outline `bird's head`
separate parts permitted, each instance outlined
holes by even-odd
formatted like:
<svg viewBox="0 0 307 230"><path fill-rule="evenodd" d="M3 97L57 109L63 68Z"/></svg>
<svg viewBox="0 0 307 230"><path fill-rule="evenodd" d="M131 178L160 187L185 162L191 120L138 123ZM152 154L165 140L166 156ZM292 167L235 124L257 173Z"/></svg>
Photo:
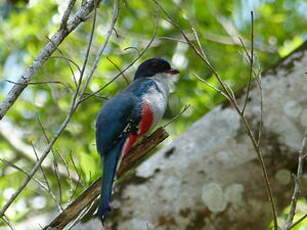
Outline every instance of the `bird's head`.
<svg viewBox="0 0 307 230"><path fill-rule="evenodd" d="M170 64L165 60L161 58L150 58L152 59L148 59L141 64L136 71L134 79L136 79L150 77L156 76L167 77L170 75L175 75L179 73L179 71L175 69L171 68Z"/></svg>

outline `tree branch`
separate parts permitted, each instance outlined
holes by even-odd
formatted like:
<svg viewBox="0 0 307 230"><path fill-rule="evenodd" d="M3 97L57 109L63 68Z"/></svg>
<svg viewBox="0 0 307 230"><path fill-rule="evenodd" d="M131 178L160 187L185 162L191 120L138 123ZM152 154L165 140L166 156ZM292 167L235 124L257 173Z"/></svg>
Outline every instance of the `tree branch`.
<svg viewBox="0 0 307 230"><path fill-rule="evenodd" d="M12 106L22 92L27 86L32 79L34 75L43 65L56 50L57 48L68 35L80 24L87 19L88 15L93 11L95 4L95 0L90 0L80 7L80 9L69 19L68 19L67 23L62 23L62 25L56 33L52 36L50 40L46 45L41 51L37 57L23 75L18 79L17 84L15 84L8 93L6 97L0 104L0 121L4 117L7 112ZM65 16L62 20L67 20ZM68 7L72 6L70 3Z"/></svg>

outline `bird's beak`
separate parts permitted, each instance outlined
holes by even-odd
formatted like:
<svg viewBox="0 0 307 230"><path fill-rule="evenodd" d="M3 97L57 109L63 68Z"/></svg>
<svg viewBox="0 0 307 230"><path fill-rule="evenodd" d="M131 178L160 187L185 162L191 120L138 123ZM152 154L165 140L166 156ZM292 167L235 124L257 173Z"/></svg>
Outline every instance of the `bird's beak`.
<svg viewBox="0 0 307 230"><path fill-rule="evenodd" d="M181 73L177 70L175 69L171 69L167 70L164 72L170 74L175 75Z"/></svg>

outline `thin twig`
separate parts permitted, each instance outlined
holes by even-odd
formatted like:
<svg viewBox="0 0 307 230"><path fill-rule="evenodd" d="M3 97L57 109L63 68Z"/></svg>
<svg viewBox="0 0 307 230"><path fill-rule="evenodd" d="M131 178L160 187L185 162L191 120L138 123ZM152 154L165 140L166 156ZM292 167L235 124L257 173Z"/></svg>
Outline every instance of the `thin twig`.
<svg viewBox="0 0 307 230"><path fill-rule="evenodd" d="M83 97L92 78L94 73L95 72L103 54L110 40L112 33L114 27L118 18L119 13L119 9L118 0L115 0L112 14L112 21L110 27L110 29L108 30L106 39L104 43L101 47L96 56L93 67L91 69L87 77L86 83L81 91L82 98L81 96L78 102L79 103L83 102Z"/></svg>
<svg viewBox="0 0 307 230"><path fill-rule="evenodd" d="M168 122L162 127L165 128L176 120L186 111L192 106L190 105L184 105L184 108L177 114Z"/></svg>
<svg viewBox="0 0 307 230"><path fill-rule="evenodd" d="M55 156L53 151L52 151L54 159L53 161L54 169L55 174L57 182L59 194L59 203L58 201L60 209L62 211L63 211L62 202L62 187L58 173L58 164Z"/></svg>
<svg viewBox="0 0 307 230"><path fill-rule="evenodd" d="M84 93L87 86L88 80L87 78L87 81L83 90L81 88L83 78L87 64L93 39L96 22L97 10L96 8L98 4L99 0L95 0L94 15L91 31L89 41L86 52L85 58L82 66L78 83L76 91L76 99L80 91L81 94L78 100L76 100L74 105L75 109L73 110L76 110L78 106L80 98L82 98L83 94Z"/></svg>
<svg viewBox="0 0 307 230"><path fill-rule="evenodd" d="M207 59L206 57L203 57L202 53L194 44L188 37L186 34L172 17L160 4L157 0L153 0L154 2L167 17L169 22L176 28L178 29L183 37L187 42L188 45L190 46L197 56L201 57L200 58L206 65L209 69L216 77L218 81L221 85L223 90L225 90L227 93L227 87L226 87L218 73L212 65Z"/></svg>
<svg viewBox="0 0 307 230"><path fill-rule="evenodd" d="M82 182L81 183L77 183L75 188L76 189L72 190L71 199L72 199L77 191L78 188L80 184L83 185L83 183L81 179L82 179L81 176L81 174L78 169L76 165L71 152L70 153L69 155L74 168L76 173L77 173L78 177L78 181Z"/></svg>
<svg viewBox="0 0 307 230"><path fill-rule="evenodd" d="M62 54L64 56L52 56L49 58L53 58L64 59L69 65L70 70L72 74L75 85L76 86L77 86L77 82L72 66L69 64L73 64L78 70L79 74L81 73L81 70L78 64L72 59L68 57L66 57ZM58 48L57 49L59 52L63 52Z"/></svg>
<svg viewBox="0 0 307 230"><path fill-rule="evenodd" d="M72 74L73 80L75 84L76 88L77 86L77 82L76 77L74 73L74 71L71 65L71 63L78 69L80 76L81 74L81 69L77 63L70 57L67 57L65 56L63 51L58 47L54 44L54 45L56 48L56 50L63 56L52 56L49 58L61 58L65 60L68 64L71 72ZM48 41L52 43L53 44L53 41L47 37L46 37Z"/></svg>
<svg viewBox="0 0 307 230"><path fill-rule="evenodd" d="M257 83L258 89L259 87L260 101L260 120L258 130L258 135L257 144L259 147L261 143L261 139L263 128L263 93L262 84L261 73L261 69L260 66L257 72L252 68L253 73ZM239 36L239 39L243 48L245 54L248 60L248 62L251 62L251 57L247 49L245 44L241 38Z"/></svg>
<svg viewBox="0 0 307 230"><path fill-rule="evenodd" d="M140 55L140 53L141 53L137 47L129 46L131 47L127 47L122 50L126 51L130 49L133 49L137 51L138 55Z"/></svg>
<svg viewBox="0 0 307 230"><path fill-rule="evenodd" d="M111 99L109 97L96 94L97 95L91 95L94 97L100 99L107 100ZM92 94L90 93L86 93L85 91L84 96L88 96Z"/></svg>
<svg viewBox="0 0 307 230"><path fill-rule="evenodd" d="M113 61L112 60L111 58L107 57L107 59L119 72L122 72L122 77L123 75L124 80L125 78L126 84L127 85L131 84L130 83L129 80L125 74L124 71L123 73L122 71L120 67Z"/></svg>
<svg viewBox="0 0 307 230"><path fill-rule="evenodd" d="M47 189L48 195L49 193L51 197L55 202L56 203L59 210L62 210L62 207L52 190L46 175L45 172L41 166L40 165L40 169L43 175L46 186L47 184ZM34 144L32 142L32 147L36 157L37 161L39 160L39 157L35 148ZM33 178L35 179L34 176Z"/></svg>
<svg viewBox="0 0 307 230"><path fill-rule="evenodd" d="M46 175L41 165L40 168L40 169L43 175L44 181L47 186L48 192L50 192L52 195L53 193L50 186ZM39 157L37 153L34 145L33 144L32 142L32 147L35 154L37 160L39 160Z"/></svg>
<svg viewBox="0 0 307 230"><path fill-rule="evenodd" d="M7 82L18 85L25 85L23 84L30 85L34 85L49 84L60 84L64 86L65 87L67 87L63 82L59 81L48 81L34 82L20 83L9 80L4 80Z"/></svg>
<svg viewBox="0 0 307 230"><path fill-rule="evenodd" d="M206 58L208 63L210 62L208 58L208 57L204 51L204 50L201 44L197 31L196 32L195 28L192 27L192 31L195 39L199 48L200 52L201 52L202 56Z"/></svg>
<svg viewBox="0 0 307 230"><path fill-rule="evenodd" d="M29 177L29 173L20 167L15 164L14 164L11 162L4 159L1 159L0 157L0 161L1 161L7 165L13 168L14 168L22 173L26 176ZM33 178L36 183L45 191L49 192L49 191L46 185L38 179L37 178Z"/></svg>
<svg viewBox="0 0 307 230"><path fill-rule="evenodd" d="M21 140L21 134L17 134L20 130L15 126L11 124L7 119L3 124L8 123L8 127L5 128L12 131L9 134L3 130L5 129L0 129L0 139L4 141L10 146L12 150L18 158L19 159L17 160L22 159L26 161L31 164L36 164L37 160L35 156L34 157L32 156L33 150L32 146L25 143ZM44 170L47 174L53 174L53 170L51 165L42 165L42 166ZM61 169L60 174L61 174L61 178L66 178L67 176L65 172ZM74 183L77 181L75 175L73 178ZM16 129L17 131L14 130Z"/></svg>
<svg viewBox="0 0 307 230"><path fill-rule="evenodd" d="M72 180L71 173L70 172L68 163L66 159L57 151L54 152L57 153L64 164L64 166L65 166L68 178L72 183L73 181Z"/></svg>
<svg viewBox="0 0 307 230"><path fill-rule="evenodd" d="M7 226L8 224L8 226L11 230L15 230L15 229L6 216L2 216L4 217L1 217L1 219Z"/></svg>
<svg viewBox="0 0 307 230"><path fill-rule="evenodd" d="M197 78L197 79L205 84L209 87L222 95L228 100L229 100L231 99L227 97L229 96L227 95L221 90L214 86L204 79L200 77L200 76L195 73L192 74Z"/></svg>
<svg viewBox="0 0 307 230"><path fill-rule="evenodd" d="M243 53L244 58L248 59L247 60L247 64L248 62L250 66L251 58L249 51L248 53L247 46L243 40L239 37L240 44L243 49L244 52ZM259 72L260 71L256 72L253 67L253 74L255 79L257 79L258 76L261 71ZM255 59L257 57L254 56L253 58ZM255 60L253 61L255 64Z"/></svg>
<svg viewBox="0 0 307 230"><path fill-rule="evenodd" d="M300 184L303 172L303 168L305 152L307 141L307 130L306 128L302 142L301 147L299 151L298 162L297 172L295 178L294 182L295 180L294 190L292 196L290 207L290 211L287 220L287 225L286 223L287 228L285 229L289 230L294 227L293 223L292 223L296 212L297 202L300 192Z"/></svg>
<svg viewBox="0 0 307 230"><path fill-rule="evenodd" d="M49 144L50 140L47 134L44 126L39 116L37 118L42 131L43 135L46 140L47 144L48 142Z"/></svg>
<svg viewBox="0 0 307 230"><path fill-rule="evenodd" d="M57 200L54 194L47 185L42 182L38 179L34 177L32 179L37 183L42 190L42 191L46 192L57 204ZM0 162L1 161L10 166L16 169L25 175L26 177L30 178L30 176L29 172L28 172L16 165L6 160L0 158Z"/></svg>
<svg viewBox="0 0 307 230"><path fill-rule="evenodd" d="M244 104L242 110L242 114L243 116L248 102L249 95L251 84L252 77L253 73L254 55L254 44L254 15L252 10L251 13L251 45L252 43L251 47L250 62L250 70L249 79L248 83L246 96Z"/></svg>
<svg viewBox="0 0 307 230"><path fill-rule="evenodd" d="M6 211L16 199L19 195L24 189L28 184L34 175L40 167L42 163L49 153L53 145L60 136L66 127L70 120L74 111L73 108L74 108L72 105L71 109L65 119L61 126L43 152L41 157L34 166L30 173L29 172L29 177L21 184L17 190L10 198L3 207L0 211L0 217L2 217Z"/></svg>
<svg viewBox="0 0 307 230"><path fill-rule="evenodd" d="M259 71L256 77L256 80L258 85L260 96L260 121L258 129L258 142L257 140L258 147L260 146L261 142L262 135L263 129L263 93L262 82L261 73L261 69L259 69Z"/></svg>
<svg viewBox="0 0 307 230"><path fill-rule="evenodd" d="M301 222L305 219L307 218L307 213L305 214L296 221L291 224L287 229L291 229Z"/></svg>
<svg viewBox="0 0 307 230"><path fill-rule="evenodd" d="M49 184L48 178L47 177L41 165L40 164L40 169L42 173L46 184L47 184L49 192L55 197L54 193L52 192L51 187ZM48 137L44 127L41 120L40 119L39 115L37 118L42 131L43 135L46 140L47 143L51 142L50 141ZM34 153L35 153L36 159L38 162L39 158L39 157L35 148L34 144L32 142L32 148ZM59 202L56 200L57 205L60 211L62 208Z"/></svg>
<svg viewBox="0 0 307 230"><path fill-rule="evenodd" d="M164 40L162 39L167 40L174 41L186 44L189 44L184 40L183 40L176 38L168 37L162 36L164 37L159 37L160 40Z"/></svg>
<svg viewBox="0 0 307 230"><path fill-rule="evenodd" d="M241 46L241 48L242 46L247 57L249 62L251 62L251 57L243 40L240 36L238 39L239 39Z"/></svg>
<svg viewBox="0 0 307 230"><path fill-rule="evenodd" d="M72 229L72 228L78 224L81 219L82 221L82 218L86 215L93 205L94 203L95 205L95 200L91 202L90 202L87 207L84 208L76 218L72 221L70 225L67 229L68 230Z"/></svg>

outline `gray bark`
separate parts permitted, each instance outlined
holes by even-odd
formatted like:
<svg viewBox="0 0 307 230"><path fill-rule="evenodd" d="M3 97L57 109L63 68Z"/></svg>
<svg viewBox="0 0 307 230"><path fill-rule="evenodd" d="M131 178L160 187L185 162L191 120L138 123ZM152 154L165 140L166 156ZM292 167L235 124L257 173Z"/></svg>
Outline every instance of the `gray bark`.
<svg viewBox="0 0 307 230"><path fill-rule="evenodd" d="M272 210L265 191L265 186L260 166L255 152L238 115L230 105L220 105L196 122L171 144L164 148L142 164L137 170L134 176L125 184L120 186L120 191L114 203L118 207L113 210L113 215L106 223L106 229L119 230L146 230L150 229L161 230L171 229L182 230L200 230L239 229L252 230L266 229L272 219ZM262 147L276 205L279 213L289 204L293 186L291 175L296 169L298 152L307 122L307 77L306 73L307 59L307 42L302 47L283 60L274 68L265 73L262 80L264 104L263 130ZM259 89L254 85L251 91L246 116L256 131L260 120L260 102ZM238 103L243 104L245 96L243 93Z"/></svg>

